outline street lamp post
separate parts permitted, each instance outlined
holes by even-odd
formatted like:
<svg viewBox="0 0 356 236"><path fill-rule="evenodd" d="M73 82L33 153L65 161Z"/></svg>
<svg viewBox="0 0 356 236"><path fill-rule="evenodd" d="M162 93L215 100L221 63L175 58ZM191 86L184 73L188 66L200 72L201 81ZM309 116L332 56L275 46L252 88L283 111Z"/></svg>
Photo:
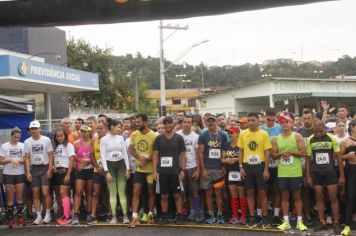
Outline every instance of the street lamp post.
<svg viewBox="0 0 356 236"><path fill-rule="evenodd" d="M262 74L261 77L264 78L268 78L272 77L272 74Z"/></svg>
<svg viewBox="0 0 356 236"><path fill-rule="evenodd" d="M187 84L192 82L190 81L192 80L182 80L182 82L186 83L186 87L187 89Z"/></svg>
<svg viewBox="0 0 356 236"><path fill-rule="evenodd" d="M177 79L178 77L180 80L180 87L182 90L182 84L183 80L182 79L186 77L186 74L177 74L175 75Z"/></svg>
<svg viewBox="0 0 356 236"><path fill-rule="evenodd" d="M44 55L55 55L56 60L60 60L61 59L61 55L58 54L53 52L40 52L42 53L38 53L34 55L32 55L25 60L29 60L37 56Z"/></svg>
<svg viewBox="0 0 356 236"><path fill-rule="evenodd" d="M319 79L321 73L322 75L323 71L321 70L315 70L313 73L317 75L317 79Z"/></svg>

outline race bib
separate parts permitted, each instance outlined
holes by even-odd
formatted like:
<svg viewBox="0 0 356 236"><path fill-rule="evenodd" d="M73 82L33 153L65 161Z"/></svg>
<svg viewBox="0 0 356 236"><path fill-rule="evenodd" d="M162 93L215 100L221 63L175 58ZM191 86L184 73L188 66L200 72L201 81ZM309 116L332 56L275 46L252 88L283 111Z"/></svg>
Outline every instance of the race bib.
<svg viewBox="0 0 356 236"><path fill-rule="evenodd" d="M329 158L329 154L327 153L316 153L316 164L321 165L325 164L329 164L330 162Z"/></svg>
<svg viewBox="0 0 356 236"><path fill-rule="evenodd" d="M221 157L221 149L209 149L209 158L212 159L220 159Z"/></svg>
<svg viewBox="0 0 356 236"><path fill-rule="evenodd" d="M122 154L123 153L116 151L114 151L110 153L110 157L111 157L113 161L119 161L123 159Z"/></svg>
<svg viewBox="0 0 356 236"><path fill-rule="evenodd" d="M97 160L96 160L99 167L102 168L103 166L101 158Z"/></svg>
<svg viewBox="0 0 356 236"><path fill-rule="evenodd" d="M64 161L62 159L58 158L56 158L55 161L55 167L58 168L62 167L66 167Z"/></svg>
<svg viewBox="0 0 356 236"><path fill-rule="evenodd" d="M261 160L259 155L249 155L247 158L247 160L248 164L253 165L261 164Z"/></svg>
<svg viewBox="0 0 356 236"><path fill-rule="evenodd" d="M294 161L294 156L289 156L287 159L281 158L281 164L284 165L292 165Z"/></svg>
<svg viewBox="0 0 356 236"><path fill-rule="evenodd" d="M186 152L189 153L193 153L193 147L191 145L187 145L189 146L186 146Z"/></svg>
<svg viewBox="0 0 356 236"><path fill-rule="evenodd" d="M237 171L232 171L230 172L229 173L229 181L241 181L241 176L239 172Z"/></svg>
<svg viewBox="0 0 356 236"><path fill-rule="evenodd" d="M44 164L44 160L42 159L44 159L42 155L33 155L32 159L32 163L30 164L35 165L42 165Z"/></svg>
<svg viewBox="0 0 356 236"><path fill-rule="evenodd" d="M168 167L173 167L173 158L171 157L161 157L161 165L159 166L167 168Z"/></svg>
<svg viewBox="0 0 356 236"><path fill-rule="evenodd" d="M277 168L278 166L278 160L276 160L270 159L269 162L269 167L272 168Z"/></svg>

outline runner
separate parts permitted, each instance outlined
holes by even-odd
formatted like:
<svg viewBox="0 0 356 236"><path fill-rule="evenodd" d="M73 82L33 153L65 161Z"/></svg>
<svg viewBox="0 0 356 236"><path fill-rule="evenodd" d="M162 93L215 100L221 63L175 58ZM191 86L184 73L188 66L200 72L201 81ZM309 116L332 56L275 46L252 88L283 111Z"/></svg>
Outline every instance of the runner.
<svg viewBox="0 0 356 236"><path fill-rule="evenodd" d="M24 227L25 223L22 213L23 215L24 204L23 199L24 185L25 179L24 156L24 144L19 141L21 137L21 130L17 128L11 129L10 141L3 144L0 149L0 165L3 165L3 183L5 184L7 205L6 218L7 216L7 224L9 228L12 228L14 224L14 206L13 206L15 197L16 195L18 224L19 225Z"/></svg>
<svg viewBox="0 0 356 236"><path fill-rule="evenodd" d="M200 185L201 189L205 190L205 199L209 216L206 220L206 223L211 224L213 223L224 224L224 220L222 212L223 206L223 202L222 189L225 185L224 176L224 170L222 165L221 160L225 158L226 153L226 149L228 144L226 137L226 133L222 131L218 130L217 123L217 117L210 115L206 120L208 130L204 132L199 136L198 145L198 151L200 163L201 171L201 176ZM213 188L215 191L215 197L217 209L217 218L215 218L213 208Z"/></svg>
<svg viewBox="0 0 356 236"><path fill-rule="evenodd" d="M56 130L54 133L54 160L55 166L53 179L57 202L61 202L61 206L63 209L63 216L57 220L57 224L64 225L71 223L71 197L70 190L73 185L75 177L74 174L74 167L75 153L74 146L70 143L66 132L62 130Z"/></svg>
<svg viewBox="0 0 356 236"><path fill-rule="evenodd" d="M302 199L303 174L302 171L301 157L305 155L305 146L303 138L299 133L292 132L293 124L293 120L289 116L281 115L278 117L278 121L282 128L282 133L272 139L272 149L271 154L275 160L278 160L278 185L282 194L281 205L282 203L283 223L276 228L284 231L292 228L289 221L289 214L290 192L292 192L297 214L297 224L296 229L302 231L307 230L307 227L303 224L302 217L303 210Z"/></svg>
<svg viewBox="0 0 356 236"><path fill-rule="evenodd" d="M239 164L241 177L245 182L245 186L247 193L247 199L250 216L247 226L251 228L257 227L257 224L255 220L255 189L257 189L262 210L262 228L269 228L268 212L267 185L266 183L269 178L269 172L268 167L270 150L272 146L269 137L267 133L259 128L259 114L255 112L250 112L247 117L249 125L249 128L241 132L238 140L239 154Z"/></svg>
<svg viewBox="0 0 356 236"><path fill-rule="evenodd" d="M238 155L239 149L237 146L237 141L240 133L240 129L236 127L229 127L229 133L231 141L227 149L225 158L221 162L226 165L227 169L227 181L231 197L232 217L229 223L235 224L239 223L246 224L246 212L247 202L244 185L245 185L241 178L239 170L239 162ZM238 210L239 206L241 211L241 215L238 219Z"/></svg>
<svg viewBox="0 0 356 236"><path fill-rule="evenodd" d="M112 214L112 217L109 224L115 224L118 222L116 213L117 205L117 198L119 197L120 202L123 213L123 224L129 224L130 222L127 213L127 200L125 191L126 185L126 181L130 176L130 169L128 156L126 147L125 142L122 136L118 134L118 130L121 126L120 122L116 120L109 120L108 127L109 132L101 139L100 144L100 149L101 157L103 168L106 173L106 179L108 183L110 194L110 202Z"/></svg>
<svg viewBox="0 0 356 236"><path fill-rule="evenodd" d="M79 138L77 134L73 132L72 133L71 127L72 123L70 119L68 118L63 118L61 122L63 129L66 134L68 138L68 141L72 144Z"/></svg>
<svg viewBox="0 0 356 236"><path fill-rule="evenodd" d="M344 170L342 162L340 162L340 149L336 139L333 135L326 133L325 123L321 121L317 121L314 125L314 135L308 138L307 145L307 153L306 172L308 184L312 187L313 186L316 196L316 200L320 224L313 231L318 231L327 229L324 213L324 187L326 184L327 191L331 202L333 217L333 226L335 234L340 234L339 217L339 204L337 196L338 180L336 171L334 167L334 155L340 164L340 171L339 184L341 185L345 182L344 175Z"/></svg>
<svg viewBox="0 0 356 236"><path fill-rule="evenodd" d="M183 129L177 132L177 133L183 137L186 148L187 162L186 160L185 183L185 189L188 194L188 199L191 210L187 220L194 220L198 223L202 221L200 217L200 202L199 191L200 169L198 155L197 156L198 150L198 141L199 137L196 133L191 130L193 120L191 116L187 115L183 118L182 125Z"/></svg>
<svg viewBox="0 0 356 236"><path fill-rule="evenodd" d="M51 142L49 138L41 135L41 124L37 121L32 121L29 126L30 132L31 137L27 139L24 143L25 160L26 174L27 179L31 182L32 191L33 195L33 200L37 216L33 223L34 225L38 225L43 223L47 224L51 222L51 197L49 193L49 189L50 179L52 177L53 163L53 148ZM42 219L41 212L41 200L40 193L42 193L44 203L44 207L46 212L44 220Z"/></svg>
<svg viewBox="0 0 356 236"><path fill-rule="evenodd" d="M352 217L356 199L356 190L355 186L356 180L356 126L356 120L352 120L349 124L348 132L350 137L343 141L340 146L341 150L342 160L344 160L346 164L345 168L346 190L347 200L346 204L345 219L345 226L341 234L346 236L350 234L351 229Z"/></svg>
<svg viewBox="0 0 356 236"><path fill-rule="evenodd" d="M181 189L182 182L185 176L186 158L186 149L183 137L173 132L174 125L172 117L165 117L163 120L165 130L165 134L157 136L153 146L153 170L156 181L159 181L159 185L161 200L161 205L162 215L159 222L161 224L168 224L168 201L169 193L172 193L174 198L176 209L176 216L175 220L176 224L183 224L182 208Z"/></svg>
<svg viewBox="0 0 356 236"><path fill-rule="evenodd" d="M142 113L137 115L135 122L138 129L131 134L129 151L131 155L135 158L136 168L133 181L134 183L133 191L132 208L133 211L132 216L132 220L129 227L134 227L141 223L138 219L138 213L140 202L140 198L142 191L144 185L147 185L148 193L148 224L154 224L153 213L154 206L155 200L155 189L152 163L153 145L156 138L156 133L149 129L148 124L148 119L147 115Z"/></svg>
<svg viewBox="0 0 356 236"><path fill-rule="evenodd" d="M74 200L74 213L72 221L73 225L79 225L79 215L80 207L82 203L83 189L85 192L87 213L86 216L87 223L91 224L92 220L91 218L92 202L93 178L93 166L91 160L91 155L93 155L93 151L91 139L91 128L86 125L82 125L80 129L81 139L77 140L74 144L76 155L75 161L76 167L75 195Z"/></svg>

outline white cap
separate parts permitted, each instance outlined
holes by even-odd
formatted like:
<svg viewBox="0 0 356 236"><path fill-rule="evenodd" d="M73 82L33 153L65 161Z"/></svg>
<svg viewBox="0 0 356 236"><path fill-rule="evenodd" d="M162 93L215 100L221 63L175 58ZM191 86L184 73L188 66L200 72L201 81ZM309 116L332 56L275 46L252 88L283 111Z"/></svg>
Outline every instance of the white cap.
<svg viewBox="0 0 356 236"><path fill-rule="evenodd" d="M326 127L330 129L332 129L336 127L336 123L334 122L328 122L327 124L326 122Z"/></svg>
<svg viewBox="0 0 356 236"><path fill-rule="evenodd" d="M39 122L40 121L34 120L36 121L32 121L29 126L29 128L40 128L41 126Z"/></svg>

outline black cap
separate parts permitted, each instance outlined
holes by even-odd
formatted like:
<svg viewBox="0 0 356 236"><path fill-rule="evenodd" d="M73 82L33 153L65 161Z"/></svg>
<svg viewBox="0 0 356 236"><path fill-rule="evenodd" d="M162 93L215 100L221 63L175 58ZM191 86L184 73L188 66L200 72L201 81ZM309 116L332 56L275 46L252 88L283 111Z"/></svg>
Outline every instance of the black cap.
<svg viewBox="0 0 356 236"><path fill-rule="evenodd" d="M163 124L168 123L173 123L173 118L169 116L167 118L166 116L163 120Z"/></svg>
<svg viewBox="0 0 356 236"><path fill-rule="evenodd" d="M213 115L210 115L207 119L207 120L212 119L217 120L217 117Z"/></svg>

